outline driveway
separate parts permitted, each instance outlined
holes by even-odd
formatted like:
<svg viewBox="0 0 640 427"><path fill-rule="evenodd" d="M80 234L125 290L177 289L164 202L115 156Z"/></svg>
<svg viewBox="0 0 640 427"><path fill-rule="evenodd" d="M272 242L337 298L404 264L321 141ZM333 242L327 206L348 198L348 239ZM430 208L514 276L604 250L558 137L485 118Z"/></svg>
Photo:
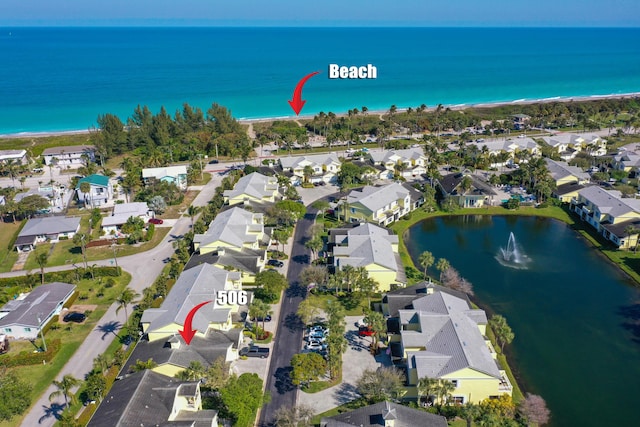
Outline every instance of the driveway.
<svg viewBox="0 0 640 427"><path fill-rule="evenodd" d="M371 343L371 337L359 337L355 322L363 316L347 316L345 319L347 323L345 335L349 344L347 350L343 356L342 383L319 392L311 394L298 390L298 405L305 405L312 408L315 414L322 413L356 399L360 396L357 392L355 384L365 370L370 369L376 369L381 366L391 366L391 361L389 356L383 353L375 357L368 351Z"/></svg>

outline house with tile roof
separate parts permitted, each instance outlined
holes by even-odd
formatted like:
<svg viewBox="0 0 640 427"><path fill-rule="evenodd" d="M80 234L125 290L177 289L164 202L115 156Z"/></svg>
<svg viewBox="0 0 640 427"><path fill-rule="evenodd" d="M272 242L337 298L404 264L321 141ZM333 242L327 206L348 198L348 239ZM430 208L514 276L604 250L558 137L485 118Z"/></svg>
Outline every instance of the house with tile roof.
<svg viewBox="0 0 640 427"><path fill-rule="evenodd" d="M437 186L444 198L452 198L460 207L467 208L489 206L493 205L495 201L494 198L497 194L492 188L490 184L486 183L477 176L467 172L454 173L448 174L436 180Z"/></svg>
<svg viewBox="0 0 640 427"><path fill-rule="evenodd" d="M322 417L319 427L414 427L418 426L423 427L446 427L448 424L446 418L442 416L429 413L425 411L408 407L397 403L385 401L366 406L329 417Z"/></svg>
<svg viewBox="0 0 640 427"><path fill-rule="evenodd" d="M196 336L205 337L209 329L228 331L232 328L232 314L237 313L239 308L238 304L220 304L216 297L219 291L242 291L241 276L239 272L230 272L205 263L183 271L160 307L145 310L141 319L142 330L148 337L149 341L165 340L176 335L183 329L185 320L191 309L201 303L211 301L198 310L193 318L192 327L197 331Z"/></svg>
<svg viewBox="0 0 640 427"><path fill-rule="evenodd" d="M54 282L35 287L29 294L23 294L8 302L0 308L0 333L14 339L27 339L32 340L37 338L40 331L62 312L65 305L73 296L76 290L76 286L71 284L59 282Z"/></svg>
<svg viewBox="0 0 640 427"><path fill-rule="evenodd" d="M322 153L324 154L294 156L280 157L279 161L282 168L283 172L292 174L290 178L293 184L307 181L311 183L323 182L328 183L333 183L337 182L337 175L341 167L341 163L338 157L335 153ZM305 174L305 170L309 170L312 173L307 177ZM311 169L306 169L308 167Z"/></svg>
<svg viewBox="0 0 640 427"><path fill-rule="evenodd" d="M393 172L392 177L397 171L403 178L413 178L418 177L425 173L428 159L421 147L405 149L381 151L372 151L367 154L374 166L382 166L385 170ZM380 175L381 178L385 175Z"/></svg>
<svg viewBox="0 0 640 427"><path fill-rule="evenodd" d="M18 252L25 252L33 250L37 243L50 242L57 242L61 239L71 239L78 231L80 227L80 217L68 217L50 216L52 217L30 218L20 232L14 244L14 246Z"/></svg>
<svg viewBox="0 0 640 427"><path fill-rule="evenodd" d="M239 204L255 204L273 203L279 199L279 187L277 177L273 176L267 176L254 172L239 179L232 190L225 190L223 193L225 204L232 206Z"/></svg>
<svg viewBox="0 0 640 427"><path fill-rule="evenodd" d="M174 184L181 190L186 190L188 185L187 178L188 173L186 165L177 165L175 166L170 166L154 168L146 168L142 169L142 177L144 182L147 183L151 180L155 180Z"/></svg>
<svg viewBox="0 0 640 427"><path fill-rule="evenodd" d="M340 217L347 222L369 222L381 225L387 225L416 209L424 203L424 198L422 193L407 183L399 183L395 182L380 187L368 186L351 191L348 195L346 201L342 200L336 209Z"/></svg>
<svg viewBox="0 0 640 427"><path fill-rule="evenodd" d="M143 371L128 375L115 382L99 406L88 424L89 427L130 427L137 426L194 427L218 427L218 412L214 410L203 410L200 386L200 382L184 381L164 376L150 370Z"/></svg>
<svg viewBox="0 0 640 427"><path fill-rule="evenodd" d="M100 174L93 174L78 180L75 190L76 190L77 199L86 205L84 206L97 207L110 203L113 199L113 190L112 185L108 177ZM86 182L91 185L89 192L85 193L81 191L81 185Z"/></svg>
<svg viewBox="0 0 640 427"><path fill-rule="evenodd" d="M512 393L512 387L505 372L498 363L496 353L486 335L487 316L483 310L473 308L467 297L443 290L438 285L424 284L424 293L416 292L413 301L403 301L405 308L397 308L397 327L395 331L391 328L389 341L392 355L401 358L407 368L407 388L406 399L418 399L417 384L421 378L441 379L450 381L455 388L450 397L453 401L462 405L468 402L477 403L485 399Z"/></svg>
<svg viewBox="0 0 640 427"><path fill-rule="evenodd" d="M390 234L389 230L370 223L362 223L350 228L329 229L328 245L335 269L341 269L348 265L354 267L364 267L370 277L376 280L379 285L379 291L388 291L392 284L406 285L406 279L403 266L398 253L398 236Z"/></svg>
<svg viewBox="0 0 640 427"><path fill-rule="evenodd" d="M571 200L570 210L577 214L581 219L589 224L607 239L619 248L624 249L634 248L638 242L638 233L628 234L629 227L640 227L640 199L630 198L623 198L621 192L616 190L606 190L598 186L589 186L579 191L577 196Z"/></svg>

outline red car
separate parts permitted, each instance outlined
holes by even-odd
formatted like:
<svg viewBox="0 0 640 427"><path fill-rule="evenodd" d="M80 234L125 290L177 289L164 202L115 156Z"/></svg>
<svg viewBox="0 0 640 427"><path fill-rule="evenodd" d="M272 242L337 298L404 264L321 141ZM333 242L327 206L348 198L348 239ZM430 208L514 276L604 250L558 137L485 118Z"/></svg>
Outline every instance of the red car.
<svg viewBox="0 0 640 427"><path fill-rule="evenodd" d="M375 332L367 327L361 327L360 329L359 327L358 335L361 336L371 336L375 334Z"/></svg>
<svg viewBox="0 0 640 427"><path fill-rule="evenodd" d="M163 220L161 219L156 218L152 218L147 221L151 224L157 224L155 225L162 224L163 224Z"/></svg>

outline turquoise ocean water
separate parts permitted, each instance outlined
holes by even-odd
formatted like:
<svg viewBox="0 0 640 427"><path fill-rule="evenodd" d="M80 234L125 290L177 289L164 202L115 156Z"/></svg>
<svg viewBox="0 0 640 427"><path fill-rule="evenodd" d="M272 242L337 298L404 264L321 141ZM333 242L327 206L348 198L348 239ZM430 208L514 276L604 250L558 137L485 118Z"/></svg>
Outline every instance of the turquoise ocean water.
<svg viewBox="0 0 640 427"><path fill-rule="evenodd" d="M322 111L345 112L350 108L388 109L391 104L401 107L443 104L447 105L616 94L640 92L640 29L531 29L299 28L15 28L0 28L0 134L45 131L82 130L94 125L99 113L116 113L124 119L130 115L137 104L148 104L155 112L163 104L171 114L185 102L206 109L214 102L228 106L236 118L258 118L288 116L293 114L287 102L298 80L314 70L323 72L307 82L302 96L307 102L302 114L312 114ZM347 65L375 64L379 77L374 80L330 80L327 76L328 63Z"/></svg>

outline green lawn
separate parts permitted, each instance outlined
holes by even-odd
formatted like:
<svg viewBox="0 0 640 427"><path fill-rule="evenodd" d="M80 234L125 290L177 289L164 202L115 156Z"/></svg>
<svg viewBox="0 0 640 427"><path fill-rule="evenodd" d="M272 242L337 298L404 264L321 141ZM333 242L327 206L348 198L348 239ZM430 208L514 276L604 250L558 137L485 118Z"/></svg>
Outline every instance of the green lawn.
<svg viewBox="0 0 640 427"><path fill-rule="evenodd" d="M338 301L338 299L335 295L331 294L309 294L307 299L311 300L313 305L320 308L320 309L325 310L329 305L334 303ZM353 308L346 309L346 316L355 316L362 315L368 308L367 303L367 299L363 298L357 306ZM375 300L372 298L372 302Z"/></svg>
<svg viewBox="0 0 640 427"><path fill-rule="evenodd" d="M20 228L21 222L12 223L14 222L0 222L0 272L5 272L10 271L13 265L18 258L18 254L15 249L8 247L14 237Z"/></svg>
<svg viewBox="0 0 640 427"><path fill-rule="evenodd" d="M99 278L95 280L82 280L77 283L79 294L88 297L83 300L77 298L73 304L96 304L97 308L91 312L83 324L58 325L56 320L52 321L49 328L45 333L45 340L49 342L56 339L61 341L60 349L51 362L45 365L42 364L12 368L21 378L33 386L32 397L32 404L37 400L56 377L62 368L72 356L116 298L129 283L131 276L124 271L120 277L114 277L116 283L113 287L105 289L103 284L108 278ZM20 425L22 417L15 417L9 422L0 422L0 427L14 427ZM100 291L104 292L103 296L97 296ZM37 339L36 344L41 346L41 341ZM18 346L17 351L25 346Z"/></svg>

